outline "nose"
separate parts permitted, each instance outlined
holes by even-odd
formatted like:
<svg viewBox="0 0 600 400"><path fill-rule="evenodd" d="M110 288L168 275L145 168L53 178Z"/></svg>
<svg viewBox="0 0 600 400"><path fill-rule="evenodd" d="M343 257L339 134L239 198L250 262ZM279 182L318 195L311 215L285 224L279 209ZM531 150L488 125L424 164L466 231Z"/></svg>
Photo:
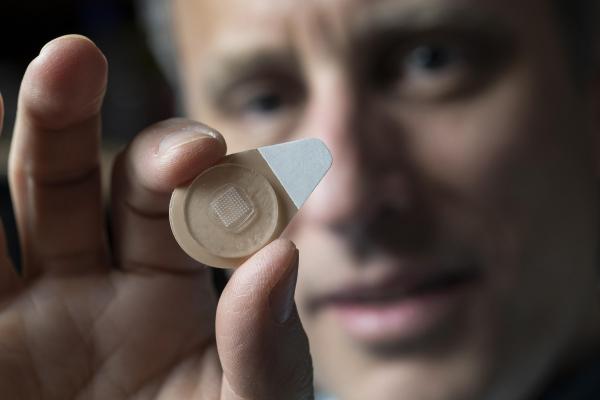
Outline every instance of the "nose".
<svg viewBox="0 0 600 400"><path fill-rule="evenodd" d="M355 120L356 116L356 97L346 79L332 71L320 71L319 76L314 80L310 99L301 130L302 136L317 137L324 141L332 153L333 163L327 175L317 188L305 206L303 212L305 216L317 222L328 224L333 224L358 212L361 195L362 177L362 170L357 128Z"/></svg>
<svg viewBox="0 0 600 400"><path fill-rule="evenodd" d="M359 88L355 88L354 81L331 69L322 69L312 83L312 91L301 129L302 136L318 137L326 143L333 155L333 163L329 172L305 205L302 213L305 220L334 227L347 224L352 221L381 219L382 210L392 208L397 220L401 214L411 214L414 203L415 182L410 171L408 156L401 141L402 135L400 124L392 121L375 105L369 106L369 100L362 98Z"/></svg>

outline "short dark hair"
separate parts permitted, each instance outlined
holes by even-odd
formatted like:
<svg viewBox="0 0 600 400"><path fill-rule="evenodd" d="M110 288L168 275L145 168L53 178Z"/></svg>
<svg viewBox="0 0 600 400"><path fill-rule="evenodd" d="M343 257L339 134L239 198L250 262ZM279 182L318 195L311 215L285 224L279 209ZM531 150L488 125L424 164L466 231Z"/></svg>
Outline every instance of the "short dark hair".
<svg viewBox="0 0 600 400"><path fill-rule="evenodd" d="M574 69L577 76L585 78L589 77L598 64L600 55L598 39L600 19L598 0L551 0L554 4L555 10L562 33L563 40L567 55L571 58Z"/></svg>

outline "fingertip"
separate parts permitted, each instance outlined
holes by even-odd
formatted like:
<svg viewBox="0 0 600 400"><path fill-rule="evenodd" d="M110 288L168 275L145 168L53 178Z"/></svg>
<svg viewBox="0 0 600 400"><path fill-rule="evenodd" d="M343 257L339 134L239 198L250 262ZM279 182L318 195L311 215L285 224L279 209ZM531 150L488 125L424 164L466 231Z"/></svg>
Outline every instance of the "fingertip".
<svg viewBox="0 0 600 400"><path fill-rule="evenodd" d="M202 136L192 139L169 152L169 154L155 157L154 175L150 178L148 170L146 173L150 179L149 183L157 190L162 191L171 191L178 187L186 185L207 169L218 163L224 156L226 151L222 143L214 138L206 136Z"/></svg>
<svg viewBox="0 0 600 400"><path fill-rule="evenodd" d="M80 45L89 46L97 48L94 42L89 38L83 35L77 34L68 34L56 38L51 40L44 45L41 49L38 57L42 57L47 54L52 52L55 47L65 45L65 43L70 42L78 43Z"/></svg>
<svg viewBox="0 0 600 400"><path fill-rule="evenodd" d="M144 132L154 132L159 138L155 151L158 156L167 157L177 150L181 149L184 145L190 143L197 138L210 138L215 140L223 154L226 154L227 146L224 137L215 129L207 125L200 122L183 118L173 118L157 123L146 129Z"/></svg>
<svg viewBox="0 0 600 400"><path fill-rule="evenodd" d="M154 191L164 193L170 192L176 188L185 184L192 180L206 169L219 162L226 153L226 145L222 135L212 128L200 123L181 118L174 118L154 124L145 129L137 136L129 147L127 153L128 161L133 168L134 176L147 188Z"/></svg>
<svg viewBox="0 0 600 400"><path fill-rule="evenodd" d="M260 283L266 286L262 289L270 290L287 270L289 266L296 257L297 248L293 242L285 238L278 238L264 247L252 256L239 267L234 274L233 277L237 275L239 279L252 279L257 274L261 275Z"/></svg>
<svg viewBox="0 0 600 400"><path fill-rule="evenodd" d="M295 245L291 240L284 238L277 238L265 246L252 256L250 260L254 258L263 257L267 257L277 263L281 260L289 258L297 249Z"/></svg>
<svg viewBox="0 0 600 400"><path fill-rule="evenodd" d="M259 251L265 251L272 252L283 255L287 257L294 254L297 250L295 243L290 240L286 238L277 238Z"/></svg>
<svg viewBox="0 0 600 400"><path fill-rule="evenodd" d="M20 107L26 111L29 117L34 118L34 123L41 125L45 128L55 130L61 129L90 117L99 112L106 88L108 69L108 63L105 56L100 50L89 38L79 35L67 35L54 39L45 45L38 56L30 64L25 74L21 88Z"/></svg>
<svg viewBox="0 0 600 400"><path fill-rule="evenodd" d="M243 315L247 314L248 310L252 310L255 315L264 314L265 318L271 318L271 309L270 302L271 294L282 280L289 273L297 259L297 250L295 245L287 239L276 239L253 255L234 271L223 292L218 305L219 321L228 321L223 324L227 325L231 321L230 314L238 314L242 316L237 323L248 322Z"/></svg>

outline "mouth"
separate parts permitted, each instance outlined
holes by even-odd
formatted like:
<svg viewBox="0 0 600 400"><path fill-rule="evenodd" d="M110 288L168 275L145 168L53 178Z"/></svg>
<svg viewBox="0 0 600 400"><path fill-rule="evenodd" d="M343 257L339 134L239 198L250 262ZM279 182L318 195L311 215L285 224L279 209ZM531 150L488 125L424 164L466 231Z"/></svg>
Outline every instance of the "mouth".
<svg viewBox="0 0 600 400"><path fill-rule="evenodd" d="M397 276L374 285L350 287L323 297L313 304L313 310L319 310L334 317L345 332L355 340L369 343L396 342L422 338L438 329L456 313L468 305L469 295L482 281L482 271L476 265L432 274L417 276Z"/></svg>

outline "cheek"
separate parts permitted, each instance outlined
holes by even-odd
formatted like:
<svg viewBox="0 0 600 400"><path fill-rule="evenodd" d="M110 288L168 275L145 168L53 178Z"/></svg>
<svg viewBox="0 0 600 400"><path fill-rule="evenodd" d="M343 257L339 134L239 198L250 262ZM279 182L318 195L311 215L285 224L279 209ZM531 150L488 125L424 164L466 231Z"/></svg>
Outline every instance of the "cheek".
<svg viewBox="0 0 600 400"><path fill-rule="evenodd" d="M545 229L560 206L555 200L562 184L555 171L572 169L567 159L560 155L562 150L560 109L553 109L553 101L538 94L543 92L532 87L533 80L525 74L517 75L524 78L507 80L475 99L448 105L433 106L427 109L406 111L397 122L403 124L414 170L420 173L419 179L434 212L438 214L446 234L461 237L464 241L475 244L486 257L497 263L501 254L502 263L514 264L513 272L518 275L517 260L525 258L524 249L533 243L538 230ZM502 272L508 280L507 272Z"/></svg>
<svg viewBox="0 0 600 400"><path fill-rule="evenodd" d="M556 298L565 298L564 305L585 283L585 267L574 272L566 269L565 265L589 265L592 259L590 239L595 237L594 216L593 170L584 143L573 138L578 129L567 121L577 120L570 112L568 91L555 86L552 91L534 86L539 80L522 73L523 78L504 84L476 101L446 108L442 111L416 114L406 120L412 133L411 153L426 186L435 211L450 234L476 246L490 272L494 296L508 308L525 313L524 320L531 317L527 310L544 308L549 314L560 313ZM564 285L565 279L571 280L573 285ZM553 299L547 293L554 293Z"/></svg>
<svg viewBox="0 0 600 400"><path fill-rule="evenodd" d="M487 101L447 107L442 110L433 110L428 112L418 113L407 119L408 125L407 131L412 132L410 143L412 159L419 166L418 170L424 175L463 191L470 192L475 195L494 188L490 186L497 182L500 175L505 175L509 170L519 168L518 155L527 151L528 144L535 131L535 117L523 109L518 107L518 102L498 96Z"/></svg>

